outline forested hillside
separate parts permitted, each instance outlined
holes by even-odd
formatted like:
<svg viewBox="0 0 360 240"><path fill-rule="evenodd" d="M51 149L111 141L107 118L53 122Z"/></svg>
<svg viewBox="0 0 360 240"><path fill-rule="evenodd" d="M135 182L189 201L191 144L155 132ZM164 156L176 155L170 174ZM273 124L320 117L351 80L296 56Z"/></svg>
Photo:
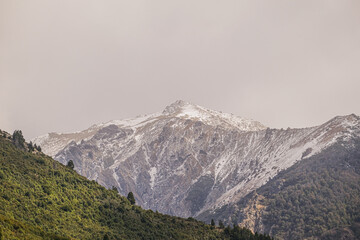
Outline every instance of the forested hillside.
<svg viewBox="0 0 360 240"><path fill-rule="evenodd" d="M207 220L211 218L220 219L227 223L235 222L258 231L268 233L279 239L360 239L360 139L353 139L349 141L337 143L321 153L309 158L305 159L279 174L262 187L247 196L235 205L229 205L212 213L203 214L200 219Z"/></svg>
<svg viewBox="0 0 360 240"><path fill-rule="evenodd" d="M271 239L265 236L252 234L249 230L236 227L223 229L208 225L191 218L185 219L165 215L149 210L144 210L138 206L132 204L127 198L120 196L116 190L108 190L98 184L94 181L90 181L79 175L69 166L65 166L55 161L42 153L40 148L33 148L32 144L25 143L20 132L13 136L0 131L0 239Z"/></svg>

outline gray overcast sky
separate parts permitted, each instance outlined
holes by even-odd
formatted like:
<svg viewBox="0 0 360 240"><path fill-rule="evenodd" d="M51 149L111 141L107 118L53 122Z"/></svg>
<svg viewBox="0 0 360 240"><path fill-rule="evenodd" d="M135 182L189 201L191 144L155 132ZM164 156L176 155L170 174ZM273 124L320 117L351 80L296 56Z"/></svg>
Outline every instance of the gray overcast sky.
<svg viewBox="0 0 360 240"><path fill-rule="evenodd" d="M174 1L164 0L143 1L97 0L0 0L0 128L11 132L15 129L22 129L27 139L52 131L65 132L84 129L95 123L160 111L168 104L180 99L213 109L257 120L270 127L304 127L320 124L337 115L360 114L360 0L354 0L262 0L223 0Z"/></svg>

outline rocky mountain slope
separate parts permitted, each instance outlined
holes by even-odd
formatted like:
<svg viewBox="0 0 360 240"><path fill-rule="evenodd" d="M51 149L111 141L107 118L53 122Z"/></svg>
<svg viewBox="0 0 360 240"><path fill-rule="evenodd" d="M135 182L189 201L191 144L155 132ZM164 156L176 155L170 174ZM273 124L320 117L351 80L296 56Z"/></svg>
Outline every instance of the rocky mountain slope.
<svg viewBox="0 0 360 240"><path fill-rule="evenodd" d="M301 129L270 129L258 122L211 110L178 100L166 108L163 112L127 120L116 121L95 125L81 132L69 134L49 134L38 138L33 141L41 146L43 151L55 157L55 159L65 164L70 160L74 161L76 171L90 179L94 180L107 187L115 186L121 194L126 194L130 191L134 192L137 202L143 207L182 217L197 216L205 211L218 208L226 204L236 202L249 193L265 184L269 179L275 177L280 171L290 167L303 158L307 158L327 148L340 140L347 140L359 135L360 118L355 115L336 117L319 126Z"/></svg>
<svg viewBox="0 0 360 240"><path fill-rule="evenodd" d="M72 169L63 165L31 147L31 144L23 142L19 145L18 138L0 130L0 239L11 240L37 240L118 239L240 239L236 236L246 236L246 239L272 240L268 236L252 234L249 230L237 227L232 229L217 229L191 218L187 219L165 215L149 210L145 210L138 206L131 203L127 198L120 196L116 190L107 190L102 186L79 175Z"/></svg>
<svg viewBox="0 0 360 240"><path fill-rule="evenodd" d="M198 218L209 223L211 219L221 220L226 224L237 223L254 231L269 233L277 239L342 239L353 240L360 239L360 138L356 137L345 141L339 141L323 151L309 158L304 159L288 169L281 172L270 181L237 202L228 204L214 211L209 210L201 214Z"/></svg>

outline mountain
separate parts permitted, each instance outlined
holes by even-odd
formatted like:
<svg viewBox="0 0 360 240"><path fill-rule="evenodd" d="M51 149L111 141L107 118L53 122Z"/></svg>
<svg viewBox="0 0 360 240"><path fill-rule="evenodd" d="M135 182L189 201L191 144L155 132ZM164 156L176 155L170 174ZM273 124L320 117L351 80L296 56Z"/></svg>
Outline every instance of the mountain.
<svg viewBox="0 0 360 240"><path fill-rule="evenodd" d="M339 141L323 151L311 157L302 160L286 170L281 172L267 183L249 194L238 202L228 204L219 209L202 213L198 218L208 222L212 219L222 220L225 224L238 223L255 231L268 233L278 239L342 239L353 240L360 239L360 136L343 141ZM359 125L354 130L359 132Z"/></svg>
<svg viewBox="0 0 360 240"><path fill-rule="evenodd" d="M86 130L73 133L55 133L55 132L43 135L33 139L34 142L42 146L45 153L51 156L54 156L67 145L73 141L78 143L82 140L90 139L101 129L110 125L115 125L124 128L128 128L135 130L142 126L143 126L150 122L158 120L165 117L176 117L190 119L195 121L197 120L212 125L221 125L245 131L254 131L267 128L265 126L258 122L238 117L232 114L223 113L204 108L200 106L192 104L179 100L165 108L163 112L138 117L131 119L111 121L110 122L94 125L87 129Z"/></svg>
<svg viewBox="0 0 360 240"><path fill-rule="evenodd" d="M132 190L137 201L142 207L181 217L197 216L209 210L217 209L228 204L237 202L269 181L282 171L305 159L323 151L339 141L346 141L360 135L358 130L360 121L358 116L352 115L336 117L319 126L301 129L270 129L258 122L211 110L182 101L177 101L167 107L160 113L124 120L95 125L81 132L66 134L53 133L34 139L35 143L40 144L44 152L53 156L64 165L70 160L74 160L76 172L109 188L115 186L123 196Z"/></svg>
<svg viewBox="0 0 360 240"><path fill-rule="evenodd" d="M80 175L70 168L65 166L45 155L31 146L0 130L0 239L50 239L54 240L87 239L256 239L271 239L267 236L252 234L249 230L237 227L231 229L227 228L223 230L203 223L191 218L187 219L165 215L133 205L124 197L120 196L116 190L108 190L94 181L91 181ZM23 139L21 135L19 139Z"/></svg>

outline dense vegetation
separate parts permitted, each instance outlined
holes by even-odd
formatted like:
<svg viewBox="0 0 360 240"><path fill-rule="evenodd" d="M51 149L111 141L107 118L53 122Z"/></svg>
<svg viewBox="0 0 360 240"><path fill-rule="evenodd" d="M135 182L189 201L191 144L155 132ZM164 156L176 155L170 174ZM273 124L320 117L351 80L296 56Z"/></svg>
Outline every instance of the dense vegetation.
<svg viewBox="0 0 360 240"><path fill-rule="evenodd" d="M264 224L274 236L283 237L290 239L302 239L315 236L320 237L327 234L328 231L336 233L336 229L346 227L353 228L360 223L360 142L356 139L354 148L348 149L341 144L335 145L318 155L305 160L292 168L280 174L272 181L257 192L265 197L264 204L268 206L264 219Z"/></svg>
<svg viewBox="0 0 360 240"><path fill-rule="evenodd" d="M229 205L219 210L214 214L202 217L203 219L208 218L220 219L226 222L243 223L247 217L246 213L251 205L262 206L254 216L255 230L260 230L273 236L277 239L360 239L360 139L354 139L346 143L338 143L312 157L303 160L286 170L279 173L276 177L260 188L247 196L235 205Z"/></svg>
<svg viewBox="0 0 360 240"><path fill-rule="evenodd" d="M240 239L271 239L263 235L252 234L249 230L237 227L221 229L198 221L192 218L186 219L165 215L149 210L143 210L133 202L130 195L130 201L126 198L119 195L116 189L108 190L98 184L94 181L90 181L79 175L70 167L64 166L42 153L40 149L36 149L22 141L21 136L16 136L16 142L10 135L0 131L0 239Z"/></svg>

